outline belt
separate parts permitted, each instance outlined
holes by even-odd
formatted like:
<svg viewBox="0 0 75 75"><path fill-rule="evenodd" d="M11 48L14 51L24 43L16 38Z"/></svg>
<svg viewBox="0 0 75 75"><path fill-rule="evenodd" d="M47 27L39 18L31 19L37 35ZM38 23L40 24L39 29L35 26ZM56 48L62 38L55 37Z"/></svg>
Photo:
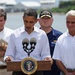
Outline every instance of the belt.
<svg viewBox="0 0 75 75"><path fill-rule="evenodd" d="M75 69L67 69L68 72L74 72L75 70Z"/></svg>

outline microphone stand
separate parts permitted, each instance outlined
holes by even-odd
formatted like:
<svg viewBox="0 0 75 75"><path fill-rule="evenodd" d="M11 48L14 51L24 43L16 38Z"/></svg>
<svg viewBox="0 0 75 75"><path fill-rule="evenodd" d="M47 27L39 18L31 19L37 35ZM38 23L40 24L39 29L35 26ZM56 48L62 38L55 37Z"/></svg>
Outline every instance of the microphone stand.
<svg viewBox="0 0 75 75"><path fill-rule="evenodd" d="M30 53L35 49L36 41L37 40L35 38L32 38L29 43L29 41L27 38L25 38L22 43L24 51L28 54L28 58L26 58L22 61L22 70L25 74L29 75L33 74L36 70L37 68L37 64L36 60L30 57ZM28 45L30 43L30 47L29 49ZM23 65L25 65L25 67L24 69Z"/></svg>

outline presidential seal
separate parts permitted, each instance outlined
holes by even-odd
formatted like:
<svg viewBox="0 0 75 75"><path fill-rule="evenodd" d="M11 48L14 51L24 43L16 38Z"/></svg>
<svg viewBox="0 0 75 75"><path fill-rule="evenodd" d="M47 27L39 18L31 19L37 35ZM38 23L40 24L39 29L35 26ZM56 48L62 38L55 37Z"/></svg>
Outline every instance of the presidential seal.
<svg viewBox="0 0 75 75"><path fill-rule="evenodd" d="M28 57L24 59L21 61L21 69L24 73L29 75L34 73L37 69L38 64L37 66L37 61L34 59L30 57Z"/></svg>

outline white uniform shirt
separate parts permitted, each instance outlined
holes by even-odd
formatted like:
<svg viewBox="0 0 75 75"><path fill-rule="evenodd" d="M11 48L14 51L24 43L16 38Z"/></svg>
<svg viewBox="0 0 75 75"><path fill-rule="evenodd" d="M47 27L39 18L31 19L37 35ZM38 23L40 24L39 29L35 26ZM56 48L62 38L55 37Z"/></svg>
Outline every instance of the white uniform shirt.
<svg viewBox="0 0 75 75"><path fill-rule="evenodd" d="M6 27L4 27L4 28L0 33L0 39L2 39L6 41L7 43L9 40L9 38L10 34L14 31Z"/></svg>
<svg viewBox="0 0 75 75"><path fill-rule="evenodd" d="M67 32L65 33L59 37L55 47L53 58L54 59L59 60L63 63L66 68L75 69L75 36L73 37Z"/></svg>
<svg viewBox="0 0 75 75"><path fill-rule="evenodd" d="M47 57L50 57L50 51L48 39L46 33L42 30L38 28L34 27L34 31L30 34L29 34L25 31L24 27L22 27L20 28L16 30L15 30L14 34L11 35L7 50L6 51L4 60L7 56L11 56L15 61L17 60L21 60L27 57L28 57L27 53L24 51L22 43L23 39L26 38L30 40L32 37L36 38L37 42L37 43L34 50L32 50L34 51L30 53L30 57L31 57L37 60L42 60Z"/></svg>

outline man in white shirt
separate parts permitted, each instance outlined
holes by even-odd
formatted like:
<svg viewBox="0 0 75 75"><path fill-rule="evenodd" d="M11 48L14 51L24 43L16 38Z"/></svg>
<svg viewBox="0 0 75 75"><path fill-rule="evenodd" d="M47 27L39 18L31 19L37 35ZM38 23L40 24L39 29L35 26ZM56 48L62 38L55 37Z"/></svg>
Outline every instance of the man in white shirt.
<svg viewBox="0 0 75 75"><path fill-rule="evenodd" d="M23 60L23 59L28 57L27 53L24 51L22 43L23 39L25 39L25 38L29 40L29 42L31 38L35 38L36 40L36 45L34 50L30 53L30 57L34 58L36 60L49 60L52 65L52 60L50 54L49 44L48 39L46 33L42 30L34 26L37 21L37 12L33 9L27 9L24 13L23 17L24 25L23 27L19 28L16 30L14 32L10 37L10 41L9 42L8 47L5 54L4 60L7 62L7 61L20 60L20 61ZM13 74L11 75L27 75L22 72L13 72ZM42 72L36 72L32 75L43 75ZM29 47L27 48L30 48L30 44Z"/></svg>
<svg viewBox="0 0 75 75"><path fill-rule="evenodd" d="M0 49L2 48L4 50L0 50L0 58L1 57L3 57L7 47L7 44L3 42L3 41L1 41L1 39L7 42L8 43L10 36L10 34L14 31L10 29L6 27L5 28L5 24L7 17L7 13L2 9L0 9ZM2 42L4 43L2 45Z"/></svg>
<svg viewBox="0 0 75 75"><path fill-rule="evenodd" d="M53 59L55 59L57 64L57 65L62 72L61 75L75 75L75 10L70 10L66 15L66 24L68 31L63 34L59 37L57 42L55 48L53 56Z"/></svg>
<svg viewBox="0 0 75 75"><path fill-rule="evenodd" d="M13 31L14 30L8 29L10 28L5 27L5 23L7 19L7 13L2 9L0 9L0 61L3 61L3 58L7 47L10 36ZM0 75L6 75L7 73L7 75L12 73L10 71L8 74L6 69L2 69L1 71L0 69Z"/></svg>

